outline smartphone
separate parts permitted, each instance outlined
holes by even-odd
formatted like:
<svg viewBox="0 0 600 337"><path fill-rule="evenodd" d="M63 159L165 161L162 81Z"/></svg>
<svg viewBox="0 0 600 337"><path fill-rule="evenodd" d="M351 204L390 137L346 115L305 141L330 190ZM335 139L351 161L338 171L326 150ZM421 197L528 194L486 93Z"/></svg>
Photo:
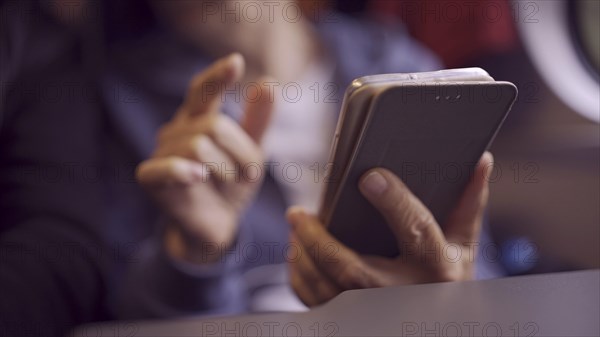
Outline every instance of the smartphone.
<svg viewBox="0 0 600 337"><path fill-rule="evenodd" d="M380 214L361 194L358 188L359 178L371 168L382 167L393 171L429 209L439 224L443 224L450 211L454 208L469 180L480 157L491 144L517 97L517 89L513 83L496 81L481 68L465 68L413 74L385 74L362 77L353 81L346 91L332 147L326 182L319 216L330 232L343 243L360 253L394 257L401 253L396 239Z"/></svg>

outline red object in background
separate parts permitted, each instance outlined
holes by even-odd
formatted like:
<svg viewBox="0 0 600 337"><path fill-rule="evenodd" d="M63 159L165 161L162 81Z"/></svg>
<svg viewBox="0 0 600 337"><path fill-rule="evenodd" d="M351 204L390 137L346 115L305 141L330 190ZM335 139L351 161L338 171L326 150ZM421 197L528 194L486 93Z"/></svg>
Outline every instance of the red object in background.
<svg viewBox="0 0 600 337"><path fill-rule="evenodd" d="M479 57L490 54L508 52L514 49L519 44L514 23L513 12L518 13L520 9L511 5L508 0L486 0L482 1L446 0L370 0L368 7L371 13L384 20L393 20L392 17L399 17L407 26L411 34L436 53L442 60L447 67L458 67L467 66L469 62ZM520 6L517 2L514 6Z"/></svg>

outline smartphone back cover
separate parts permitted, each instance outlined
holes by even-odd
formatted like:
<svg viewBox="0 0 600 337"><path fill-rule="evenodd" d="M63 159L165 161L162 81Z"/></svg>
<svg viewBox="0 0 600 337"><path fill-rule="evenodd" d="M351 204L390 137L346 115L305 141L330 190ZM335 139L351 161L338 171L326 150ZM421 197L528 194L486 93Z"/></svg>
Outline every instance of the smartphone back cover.
<svg viewBox="0 0 600 337"><path fill-rule="evenodd" d="M517 95L517 88L511 83L503 82L451 84L435 83L396 86L388 89L378 95L371 106L372 110L357 145L348 173L341 183L341 189L328 225L329 231L343 243L361 253L396 257L401 251L393 234L379 213L361 194L358 188L359 178L371 168L384 167L394 172L429 209L441 226L460 197L472 174L478 160L490 144L508 113Z"/></svg>

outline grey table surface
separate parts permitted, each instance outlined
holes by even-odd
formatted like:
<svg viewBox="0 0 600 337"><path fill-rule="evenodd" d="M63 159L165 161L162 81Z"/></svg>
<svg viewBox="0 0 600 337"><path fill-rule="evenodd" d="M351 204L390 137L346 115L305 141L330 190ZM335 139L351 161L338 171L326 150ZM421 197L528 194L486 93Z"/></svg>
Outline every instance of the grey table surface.
<svg viewBox="0 0 600 337"><path fill-rule="evenodd" d="M341 294L330 302L306 312L298 313L279 313L207 318L191 318L157 321L123 321L93 324L80 327L73 332L74 336L237 336L600 336L600 270L583 271L526 276L480 281L428 284L348 291Z"/></svg>

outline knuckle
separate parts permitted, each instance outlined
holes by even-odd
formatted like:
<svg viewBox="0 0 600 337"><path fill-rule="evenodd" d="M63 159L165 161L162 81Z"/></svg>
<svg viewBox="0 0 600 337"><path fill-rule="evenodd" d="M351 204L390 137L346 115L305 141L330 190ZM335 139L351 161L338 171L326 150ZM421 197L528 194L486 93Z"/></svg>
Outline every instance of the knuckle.
<svg viewBox="0 0 600 337"><path fill-rule="evenodd" d="M428 212L421 212L414 211L410 212L406 212L405 215L406 219L405 220L409 227L408 235L411 236L408 239L414 242L431 242L435 237L432 226L435 224L435 220L432 215Z"/></svg>
<svg viewBox="0 0 600 337"><path fill-rule="evenodd" d="M174 157L171 157L167 159L166 160L165 164L166 170L171 176L180 176L185 173L186 166L184 161L178 158Z"/></svg>
<svg viewBox="0 0 600 337"><path fill-rule="evenodd" d="M188 145L188 149L192 156L199 161L202 161L208 146L207 141L208 143L208 137L205 135L196 135L190 139Z"/></svg>
<svg viewBox="0 0 600 337"><path fill-rule="evenodd" d="M211 136L218 140L224 139L227 135L227 131L228 127L226 123L227 123L227 119L222 115L218 115L213 119L211 121L206 123L205 128L206 126L206 132Z"/></svg>
<svg viewBox="0 0 600 337"><path fill-rule="evenodd" d="M340 271L339 276L342 284L348 289L367 288L369 287L368 276L364 267L360 263L356 262L351 262L345 264Z"/></svg>

